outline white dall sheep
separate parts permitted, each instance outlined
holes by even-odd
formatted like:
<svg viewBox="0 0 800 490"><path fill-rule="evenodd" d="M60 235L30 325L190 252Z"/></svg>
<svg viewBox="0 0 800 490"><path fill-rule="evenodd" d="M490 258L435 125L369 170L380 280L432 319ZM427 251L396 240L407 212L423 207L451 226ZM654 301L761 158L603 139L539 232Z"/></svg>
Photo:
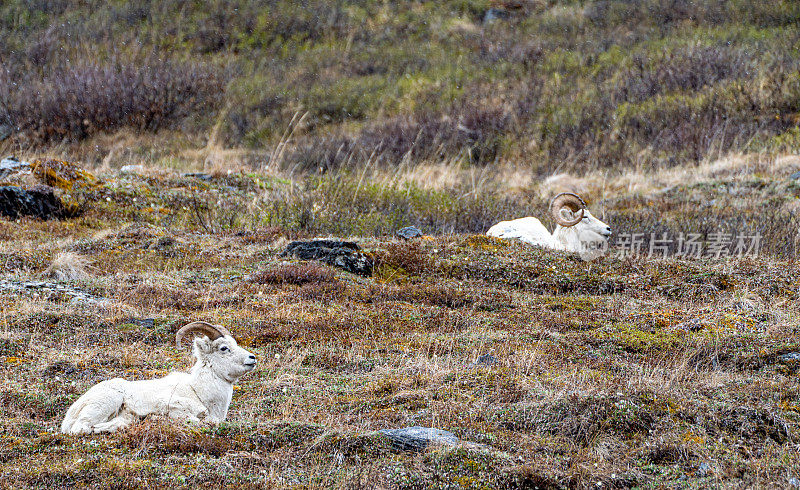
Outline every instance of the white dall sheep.
<svg viewBox="0 0 800 490"><path fill-rule="evenodd" d="M570 193L560 193L551 201L550 208L557 225L552 235L539 220L533 217L522 218L509 221L503 221L493 226L487 231L487 235L507 239L517 239L527 243L544 247L578 253L585 259L595 258L603 254L608 248L608 241L612 233L610 226L593 216L586 208L586 204L578 195Z"/></svg>
<svg viewBox="0 0 800 490"><path fill-rule="evenodd" d="M240 347L227 329L203 322L193 322L176 331L176 343L180 348L180 342L185 335L192 332L202 334L194 339L193 354L197 361L189 372L175 372L159 379L136 381L129 381L119 378L104 381L92 387L69 407L60 430L68 434L78 434L115 431L128 426L140 418L153 414L165 415L194 422L218 423L225 420L233 392L233 383L243 375L253 370L257 361L254 355Z"/></svg>

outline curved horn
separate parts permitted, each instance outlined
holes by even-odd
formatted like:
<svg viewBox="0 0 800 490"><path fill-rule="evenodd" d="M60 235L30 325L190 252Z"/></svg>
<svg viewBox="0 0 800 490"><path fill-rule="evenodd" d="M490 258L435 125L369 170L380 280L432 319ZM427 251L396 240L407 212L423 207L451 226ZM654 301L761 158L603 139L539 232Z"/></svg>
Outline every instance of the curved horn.
<svg viewBox="0 0 800 490"><path fill-rule="evenodd" d="M586 205L584 201L577 195L573 193L560 193L553 198L550 205L550 209L557 223L564 227L570 227L579 223L584 216L584 212ZM560 212L564 209L568 209L578 214L571 220L565 219Z"/></svg>
<svg viewBox="0 0 800 490"><path fill-rule="evenodd" d="M197 332L207 336L207 337L213 341L223 336L232 336L228 330L221 326L216 325L212 325L206 322L197 321L188 324L182 327L176 332L175 337L177 347L180 348L183 337L190 332Z"/></svg>

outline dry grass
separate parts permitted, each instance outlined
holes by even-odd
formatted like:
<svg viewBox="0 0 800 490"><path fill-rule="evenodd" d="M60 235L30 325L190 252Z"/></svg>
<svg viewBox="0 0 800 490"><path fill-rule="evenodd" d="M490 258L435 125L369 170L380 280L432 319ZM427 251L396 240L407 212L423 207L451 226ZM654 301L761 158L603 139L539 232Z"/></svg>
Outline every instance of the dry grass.
<svg viewBox="0 0 800 490"><path fill-rule="evenodd" d="M88 258L72 252L66 252L62 251L57 253L44 273L48 277L61 281L74 281L88 278L91 270L91 262Z"/></svg>

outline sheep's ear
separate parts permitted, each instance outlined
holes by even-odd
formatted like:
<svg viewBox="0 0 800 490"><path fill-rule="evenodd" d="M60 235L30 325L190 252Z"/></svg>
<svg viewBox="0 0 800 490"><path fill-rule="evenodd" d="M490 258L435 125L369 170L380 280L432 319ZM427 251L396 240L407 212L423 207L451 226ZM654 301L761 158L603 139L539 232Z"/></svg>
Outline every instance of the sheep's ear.
<svg viewBox="0 0 800 490"><path fill-rule="evenodd" d="M196 352L204 353L206 354L212 352L212 341L208 337L204 336L199 336L194 339L194 345Z"/></svg>

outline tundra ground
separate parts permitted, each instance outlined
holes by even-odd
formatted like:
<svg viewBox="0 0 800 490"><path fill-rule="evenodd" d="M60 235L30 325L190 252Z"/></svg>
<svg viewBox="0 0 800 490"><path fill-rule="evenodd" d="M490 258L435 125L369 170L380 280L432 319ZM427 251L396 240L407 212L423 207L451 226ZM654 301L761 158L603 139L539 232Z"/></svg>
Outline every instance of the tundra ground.
<svg viewBox="0 0 800 490"><path fill-rule="evenodd" d="M798 351L800 271L792 253L797 186L782 173L766 174L757 169L683 182L667 191L622 194L604 202L609 223L619 230L657 222L669 229L693 212L718 217L717 227L750 223L790 249L766 246L760 257L684 259L611 256L588 264L575 256L471 234L492 219L547 207L532 187L511 195L492 193L463 197L439 190L373 184L341 176L299 181L253 172L194 177L154 171L144 176L111 174L70 191L82 214L64 221L0 221L0 262L4 281L49 281L63 288L7 290L0 296L0 427L0 470L3 486L51 488L69 486L132 488L156 486L478 488L786 486L800 478L800 361L787 355ZM174 330L192 319L224 324L260 359L257 369L237 385L227 422L216 428L149 419L117 434L76 437L57 434L66 407L94 383L114 377L143 379L190 367L190 354L174 348ZM289 239L344 233L347 228L379 264L374 277L364 279L321 264L286 260L278 255ZM433 447L418 453L396 452L376 430L414 425L448 429L464 442L456 447ZM436 236L406 243L390 237L393 226L415 222ZM757 224L764 200L785 222ZM76 300L71 290L90 295Z"/></svg>

